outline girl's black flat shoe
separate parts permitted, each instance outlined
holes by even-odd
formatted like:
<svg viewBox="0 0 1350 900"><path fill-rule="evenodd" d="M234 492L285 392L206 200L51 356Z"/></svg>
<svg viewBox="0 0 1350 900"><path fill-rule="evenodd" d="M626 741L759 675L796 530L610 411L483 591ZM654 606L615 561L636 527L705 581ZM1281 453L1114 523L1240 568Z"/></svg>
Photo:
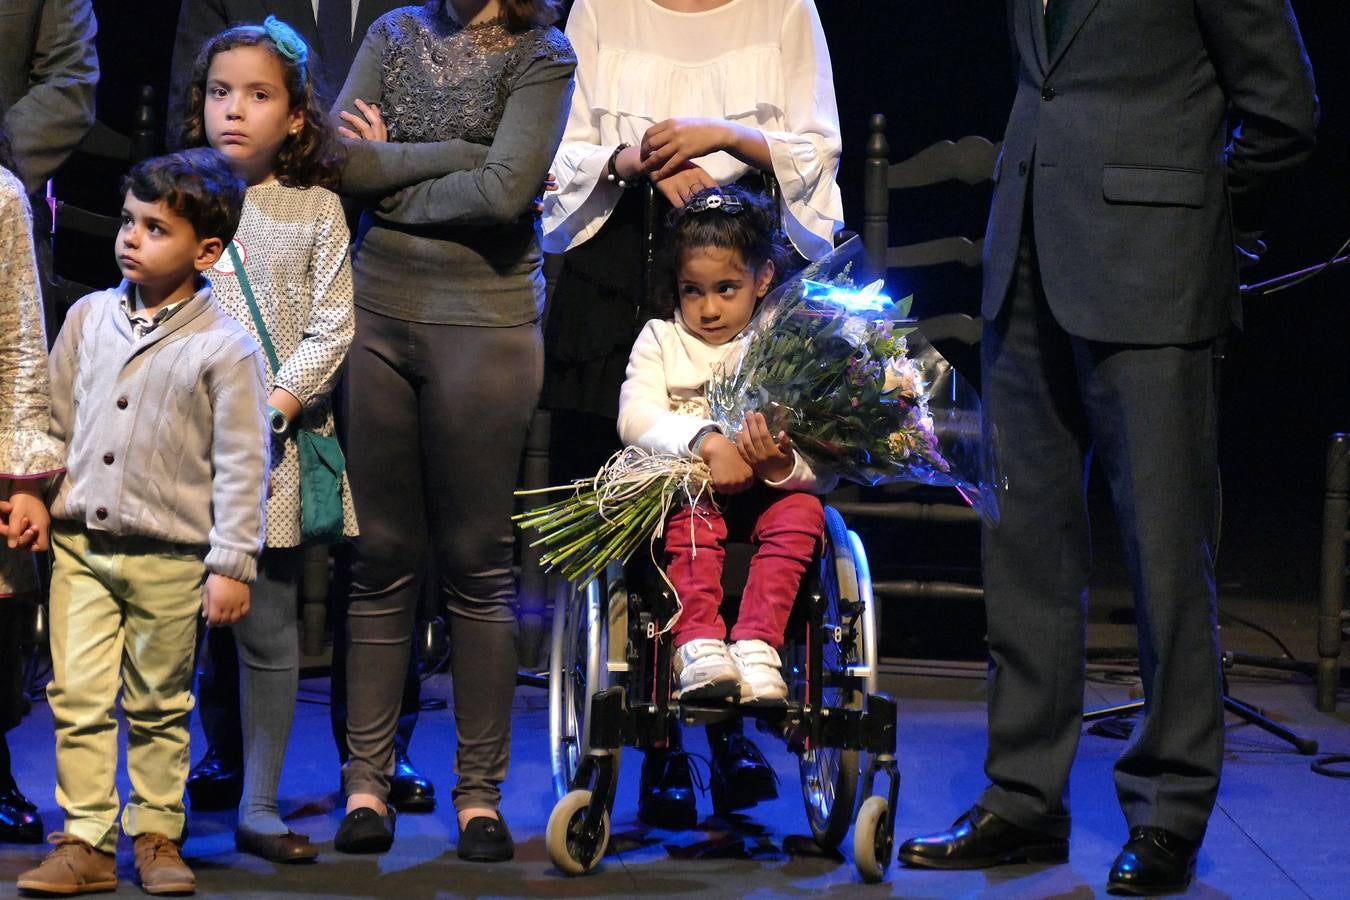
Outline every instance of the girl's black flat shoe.
<svg viewBox="0 0 1350 900"><path fill-rule="evenodd" d="M504 820L485 816L479 816L470 820L461 831L457 848L459 858L467 861L484 862L499 862L512 860L514 853L514 846L512 838Z"/></svg>
<svg viewBox="0 0 1350 900"><path fill-rule="evenodd" d="M335 836L334 849L339 852L352 854L373 853L382 853L388 851L392 845L395 832L396 812L391 806L386 816L381 816L372 809L363 807L354 810L345 816Z"/></svg>

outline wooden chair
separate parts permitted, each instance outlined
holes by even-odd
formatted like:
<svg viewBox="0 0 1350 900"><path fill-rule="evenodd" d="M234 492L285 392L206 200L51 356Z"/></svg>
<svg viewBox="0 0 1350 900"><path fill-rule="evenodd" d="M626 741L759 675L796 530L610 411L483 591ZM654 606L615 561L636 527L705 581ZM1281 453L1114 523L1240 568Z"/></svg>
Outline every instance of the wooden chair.
<svg viewBox="0 0 1350 900"><path fill-rule="evenodd" d="M76 149L82 166L93 166L101 171L106 169L110 177L118 177L134 164L159 152L162 145L159 122L155 110L155 94L153 86L145 85L140 90L134 127L129 134L123 134L97 120ZM47 188L47 200L52 212L53 258L60 264L68 249L65 242L96 242L101 246L97 259L111 259L111 254L106 252L107 244L115 238L120 226L120 216L96 211L57 196L49 180ZM57 297L48 299L47 310L49 333L54 336L68 306L95 288L70 279L55 279ZM76 252L77 259L84 261L87 254Z"/></svg>
<svg viewBox="0 0 1350 900"><path fill-rule="evenodd" d="M984 191L965 190L959 185L978 186L990 180L1000 146L976 135L935 143L904 160L891 163L884 115L871 116L864 165L864 195L863 240L873 267L888 278L893 296L915 295L920 331L965 375L974 380L982 321L968 312L977 312L982 240L958 234L928 237L892 246L891 232L910 233L935 226L982 235L989 205ZM983 597L978 575L978 517L953 491L904 485L890 485L872 489L845 489L845 496L830 502L851 521L872 519L887 529L918 523L926 530L964 528L968 559L916 578L882 578L873 581L874 592L877 597L946 600L976 600ZM933 207L938 214L903 218L892 215L893 198L901 191L910 211Z"/></svg>

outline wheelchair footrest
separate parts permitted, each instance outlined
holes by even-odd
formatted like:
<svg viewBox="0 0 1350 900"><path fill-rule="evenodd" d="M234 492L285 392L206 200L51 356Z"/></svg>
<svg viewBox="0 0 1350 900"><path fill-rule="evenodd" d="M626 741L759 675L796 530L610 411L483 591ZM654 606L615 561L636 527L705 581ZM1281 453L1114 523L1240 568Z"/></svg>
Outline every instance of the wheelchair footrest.
<svg viewBox="0 0 1350 900"><path fill-rule="evenodd" d="M782 729L784 723L793 724L800 722L803 708L799 702L772 704L738 704L702 705L678 704L679 719L686 725L703 725L734 719L755 719L772 730Z"/></svg>

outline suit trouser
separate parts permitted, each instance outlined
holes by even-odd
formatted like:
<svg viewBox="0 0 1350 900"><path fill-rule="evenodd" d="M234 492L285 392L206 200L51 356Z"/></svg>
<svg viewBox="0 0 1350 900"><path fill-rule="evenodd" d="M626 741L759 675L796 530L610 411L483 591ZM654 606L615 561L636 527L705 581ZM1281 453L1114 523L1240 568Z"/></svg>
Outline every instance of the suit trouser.
<svg viewBox="0 0 1350 900"><path fill-rule="evenodd" d="M179 840L185 823L183 796L189 761L188 724L193 702L191 687L196 630L206 573L200 549L150 539L91 533L68 523L58 523L52 534L54 565L50 597L50 641L54 676L46 690L56 729L57 802L66 812L65 830L104 851L116 851L119 801L115 783L119 732L113 709L119 689L128 726L127 767L133 790L120 820L127 834L160 833Z"/></svg>
<svg viewBox="0 0 1350 900"><path fill-rule="evenodd" d="M1082 725L1086 591L1090 565L1089 530L1084 492L1089 460L1095 454L1108 481L1133 591L1146 708L1115 768L1116 790L1129 826L1159 826L1191 839L1202 838L1216 796L1223 748L1221 678L1216 625L1214 562L1217 481L1213 344L1146 346L1102 343L1071 336L1058 325L1046 301L1030 229L1025 228L1013 282L1000 314L985 326L982 344L983 400L987 424L997 431L1000 461L1008 483L998 527L985 529L983 547L990 666L988 684L989 739L986 772L991 782L979 805L1020 826L1068 837L1068 778Z"/></svg>

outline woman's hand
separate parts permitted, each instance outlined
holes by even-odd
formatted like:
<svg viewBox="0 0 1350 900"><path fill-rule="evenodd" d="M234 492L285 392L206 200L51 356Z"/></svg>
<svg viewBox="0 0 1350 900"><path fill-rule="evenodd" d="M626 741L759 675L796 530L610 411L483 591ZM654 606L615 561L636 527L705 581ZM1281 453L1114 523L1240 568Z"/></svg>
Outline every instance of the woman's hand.
<svg viewBox="0 0 1350 900"><path fill-rule="evenodd" d="M0 517L4 518L6 525L6 541L9 549L25 549L41 552L49 549L50 515L41 497L35 488L22 485L13 488L9 501L0 505Z"/></svg>
<svg viewBox="0 0 1350 900"><path fill-rule="evenodd" d="M640 146L643 171L655 182L668 178L683 169L689 161L726 148L732 143L734 136L729 123L722 119L684 117L667 119L652 126L644 133Z"/></svg>
<svg viewBox="0 0 1350 900"><path fill-rule="evenodd" d="M790 441L785 431L780 431L776 437L768 431L766 418L759 412L752 412L747 415L736 441L736 448L740 456L759 478L772 482L779 482L788 477L794 469L795 460Z"/></svg>
<svg viewBox="0 0 1350 900"><path fill-rule="evenodd" d="M554 172L548 172L546 178L539 195L537 195L534 204L534 210L536 215L542 215L545 207L544 198L547 193L558 191L558 184Z"/></svg>
<svg viewBox="0 0 1350 900"><path fill-rule="evenodd" d="M380 142L388 142L388 133L378 105L367 103L359 98L353 102L362 115L358 116L345 111L339 112L339 117L353 127L339 126L338 131L342 137L352 140L366 140Z"/></svg>
<svg viewBox="0 0 1350 900"><path fill-rule="evenodd" d="M753 486L755 475L753 470L742 458L735 444L719 433L711 433L704 438L700 450L701 457L708 465L711 472L713 486L718 492L729 495L742 492Z"/></svg>
<svg viewBox="0 0 1350 900"><path fill-rule="evenodd" d="M654 180L654 186L675 209L683 208L690 198L703 189L717 186L717 183L705 170L689 162L684 169L660 180Z"/></svg>

